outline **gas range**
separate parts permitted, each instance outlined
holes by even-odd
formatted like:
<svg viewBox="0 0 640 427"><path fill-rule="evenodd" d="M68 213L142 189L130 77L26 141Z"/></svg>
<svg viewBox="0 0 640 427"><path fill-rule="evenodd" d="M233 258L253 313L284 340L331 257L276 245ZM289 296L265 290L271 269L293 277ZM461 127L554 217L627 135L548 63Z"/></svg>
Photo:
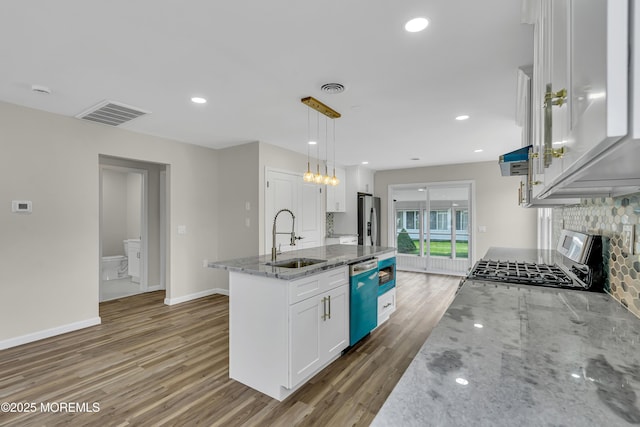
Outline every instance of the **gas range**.
<svg viewBox="0 0 640 427"><path fill-rule="evenodd" d="M467 277L471 279L505 283L543 286L596 291L603 292L604 284L604 278L602 244L601 236L591 235L563 229L554 258L556 264L527 262L508 260L483 259L477 262Z"/></svg>
<svg viewBox="0 0 640 427"><path fill-rule="evenodd" d="M556 265L541 264L524 262L510 261L480 260L474 267L468 278L509 283L528 284L561 287L568 287L572 288L577 287L572 278Z"/></svg>

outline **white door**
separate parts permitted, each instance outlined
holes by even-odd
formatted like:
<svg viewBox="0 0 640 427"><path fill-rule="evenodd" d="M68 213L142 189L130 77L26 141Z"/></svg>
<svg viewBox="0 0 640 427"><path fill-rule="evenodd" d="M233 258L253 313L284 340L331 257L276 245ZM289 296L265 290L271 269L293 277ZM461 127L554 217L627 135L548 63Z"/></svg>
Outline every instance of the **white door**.
<svg viewBox="0 0 640 427"><path fill-rule="evenodd" d="M301 184L302 196L301 203L297 211L301 213L299 224L299 235L303 237L299 242L300 248L307 248L319 246L323 245L322 236L323 238L322 228L324 213L322 206L322 192L325 188L316 184L305 183L300 176L298 182Z"/></svg>
<svg viewBox="0 0 640 427"><path fill-rule="evenodd" d="M296 241L296 246L290 246L290 234L276 234L276 247L284 252L291 250L313 247L322 245L324 211L322 207L322 187L304 182L301 174L281 171L267 170L266 177L265 206L265 253L270 253L272 246L272 235L274 216L282 209L289 209L295 214L295 235L303 238ZM290 213L284 212L278 216L277 225L277 232L289 233L292 229L292 219Z"/></svg>

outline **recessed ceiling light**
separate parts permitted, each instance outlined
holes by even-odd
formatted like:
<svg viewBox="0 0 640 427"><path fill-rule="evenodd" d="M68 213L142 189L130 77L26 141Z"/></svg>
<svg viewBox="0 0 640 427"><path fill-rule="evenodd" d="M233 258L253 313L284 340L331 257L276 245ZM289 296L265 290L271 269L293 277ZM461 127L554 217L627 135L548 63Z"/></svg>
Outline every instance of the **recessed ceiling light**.
<svg viewBox="0 0 640 427"><path fill-rule="evenodd" d="M455 116L455 120L462 121L469 119L470 116L466 115L460 115L456 117Z"/></svg>
<svg viewBox="0 0 640 427"><path fill-rule="evenodd" d="M367 161L364 161L360 162L364 165L366 165L370 163Z"/></svg>
<svg viewBox="0 0 640 427"><path fill-rule="evenodd" d="M405 30L408 32L419 32L423 30L428 26L429 22L426 18L420 17L412 19L405 24Z"/></svg>
<svg viewBox="0 0 640 427"><path fill-rule="evenodd" d="M208 101L204 98L200 97L192 97L191 100L193 103L200 104L204 104Z"/></svg>
<svg viewBox="0 0 640 427"><path fill-rule="evenodd" d="M461 385L467 385L469 384L468 380L458 377L460 378L456 378L455 382Z"/></svg>
<svg viewBox="0 0 640 427"><path fill-rule="evenodd" d="M474 326L475 328L482 329L483 327L483 325L479 323L475 323Z"/></svg>
<svg viewBox="0 0 640 427"><path fill-rule="evenodd" d="M308 144L311 145L315 145L318 143L315 141L309 141Z"/></svg>
<svg viewBox="0 0 640 427"><path fill-rule="evenodd" d="M484 152L483 151L483 149L477 149L473 151L476 153Z"/></svg>

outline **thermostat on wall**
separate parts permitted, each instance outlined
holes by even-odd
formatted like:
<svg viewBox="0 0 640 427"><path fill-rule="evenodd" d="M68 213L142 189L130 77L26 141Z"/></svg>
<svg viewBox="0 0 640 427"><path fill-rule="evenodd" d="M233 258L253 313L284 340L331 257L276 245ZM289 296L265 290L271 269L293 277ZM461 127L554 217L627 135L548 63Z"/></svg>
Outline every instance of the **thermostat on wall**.
<svg viewBox="0 0 640 427"><path fill-rule="evenodd" d="M32 202L30 201L19 201L15 200L13 201L12 202L12 212L17 213L31 213L32 211Z"/></svg>

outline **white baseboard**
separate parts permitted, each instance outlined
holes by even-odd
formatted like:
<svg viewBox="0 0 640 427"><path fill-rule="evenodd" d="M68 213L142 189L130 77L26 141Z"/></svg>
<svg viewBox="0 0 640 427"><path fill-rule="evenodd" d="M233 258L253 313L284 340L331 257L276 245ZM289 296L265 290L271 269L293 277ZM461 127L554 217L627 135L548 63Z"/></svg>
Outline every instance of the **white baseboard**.
<svg viewBox="0 0 640 427"><path fill-rule="evenodd" d="M9 348L32 342L70 332L101 324L101 317L96 317L94 318L85 320L64 325L57 327L36 332L0 341L0 350Z"/></svg>
<svg viewBox="0 0 640 427"><path fill-rule="evenodd" d="M187 295L175 298L165 298L164 303L166 305L173 305L182 303L204 297L216 294L220 294L228 296L229 294L229 290L220 288L215 288L207 290Z"/></svg>

